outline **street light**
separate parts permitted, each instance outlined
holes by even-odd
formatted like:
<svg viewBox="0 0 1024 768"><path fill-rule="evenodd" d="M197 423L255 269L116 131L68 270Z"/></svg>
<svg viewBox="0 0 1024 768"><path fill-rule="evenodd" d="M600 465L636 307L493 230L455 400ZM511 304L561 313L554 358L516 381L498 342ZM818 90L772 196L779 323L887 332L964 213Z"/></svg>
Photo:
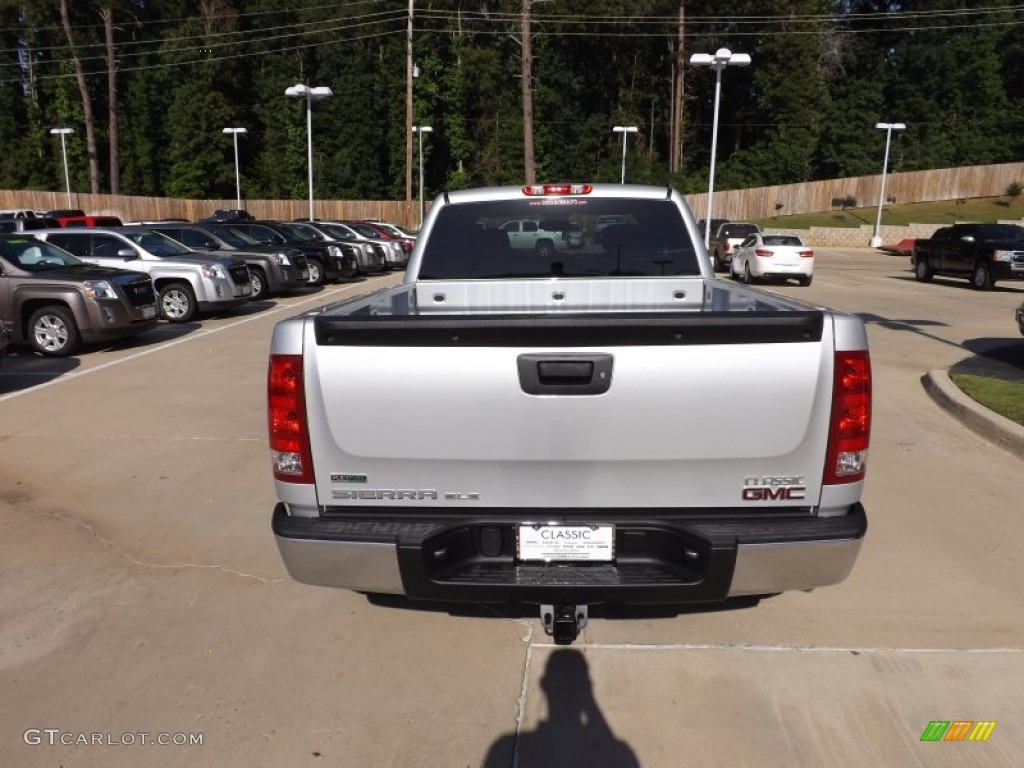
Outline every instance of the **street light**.
<svg viewBox="0 0 1024 768"><path fill-rule="evenodd" d="M749 54L733 53L728 48L721 48L714 54L693 54L690 59L691 65L710 66L716 73L716 81L713 118L713 129L711 149L708 196L706 208L704 241L707 248L709 242L712 213L712 199L713 193L719 110L722 72L728 65L741 66L747 66L752 62Z"/></svg>
<svg viewBox="0 0 1024 768"><path fill-rule="evenodd" d="M881 177L878 210L874 232L869 244L872 247L876 248L880 246L882 241L879 232L884 201L885 180L887 171L891 137L893 131L905 131L906 125L902 123L886 123L878 122L875 127L886 131L886 137L885 152Z"/></svg>
<svg viewBox="0 0 1024 768"><path fill-rule="evenodd" d="M612 130L615 133L622 133L622 148L621 171L621 178L620 183L625 184L625 167L627 143L627 135L631 133L637 133L638 129L637 126L614 126Z"/></svg>
<svg viewBox="0 0 1024 768"><path fill-rule="evenodd" d="M423 133L433 133L433 128L430 126L412 126L412 132L418 135L419 179L419 195L420 217L420 228L422 228L424 217L424 179L423 156Z"/></svg>
<svg viewBox="0 0 1024 768"><path fill-rule="evenodd" d="M311 113L311 106L313 101L331 97L333 93L329 87L309 87L303 84L297 84L286 89L285 96L306 99L307 133L308 165L309 213L309 220L314 221L313 198L313 159Z"/></svg>
<svg viewBox="0 0 1024 768"><path fill-rule="evenodd" d="M60 135L65 180L67 197L67 208L72 208L71 192L66 147L66 142L65 137L74 132L72 128L51 128L50 133L54 135Z"/></svg>
<svg viewBox="0 0 1024 768"><path fill-rule="evenodd" d="M247 129L243 127L235 127L237 128L225 127L222 132L225 134L233 134L236 187L237 208L241 210L240 180L238 146L238 134L247 134Z"/></svg>

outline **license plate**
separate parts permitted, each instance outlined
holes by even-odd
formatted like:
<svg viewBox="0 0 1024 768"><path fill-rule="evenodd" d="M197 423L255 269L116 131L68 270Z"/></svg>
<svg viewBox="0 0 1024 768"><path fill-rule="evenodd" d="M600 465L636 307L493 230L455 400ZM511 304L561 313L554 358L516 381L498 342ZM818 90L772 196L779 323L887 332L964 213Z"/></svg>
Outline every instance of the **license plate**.
<svg viewBox="0 0 1024 768"><path fill-rule="evenodd" d="M614 557L614 543L615 529L613 525L568 525L536 524L518 526L517 556L520 561L567 562L611 562Z"/></svg>
<svg viewBox="0 0 1024 768"><path fill-rule="evenodd" d="M240 295L245 296L251 295L252 291L251 285L241 285L240 288Z"/></svg>
<svg viewBox="0 0 1024 768"><path fill-rule="evenodd" d="M303 270L298 273L299 280L304 282L308 280L309 274L307 270Z"/></svg>
<svg viewBox="0 0 1024 768"><path fill-rule="evenodd" d="M156 306L146 306L142 308L142 315L143 319L150 319L156 316Z"/></svg>

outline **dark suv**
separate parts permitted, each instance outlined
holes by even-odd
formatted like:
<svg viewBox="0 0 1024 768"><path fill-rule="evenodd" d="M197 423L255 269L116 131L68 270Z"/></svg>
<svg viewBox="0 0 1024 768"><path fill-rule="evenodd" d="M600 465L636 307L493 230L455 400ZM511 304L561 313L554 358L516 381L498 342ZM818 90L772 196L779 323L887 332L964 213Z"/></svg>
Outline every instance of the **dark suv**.
<svg viewBox="0 0 1024 768"><path fill-rule="evenodd" d="M222 223L261 244L279 246L287 245L301 250L306 257L309 275L308 284L321 286L324 282L356 278L358 272L358 266L354 254L346 252L340 244L317 242L300 224L271 221L259 221L237 220Z"/></svg>
<svg viewBox="0 0 1024 768"><path fill-rule="evenodd" d="M215 223L157 222L148 224L150 229L161 233L196 251L224 251L245 261L249 269L252 286L252 298L256 300L305 287L309 278L306 258L300 249L288 246L275 246L261 244L245 236L226 224Z"/></svg>

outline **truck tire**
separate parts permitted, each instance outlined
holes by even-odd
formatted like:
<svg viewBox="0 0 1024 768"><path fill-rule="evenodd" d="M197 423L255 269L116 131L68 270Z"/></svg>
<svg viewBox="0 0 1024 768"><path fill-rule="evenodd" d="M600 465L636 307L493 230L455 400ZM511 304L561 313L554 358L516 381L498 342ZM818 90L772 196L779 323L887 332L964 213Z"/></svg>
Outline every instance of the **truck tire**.
<svg viewBox="0 0 1024 768"><path fill-rule="evenodd" d="M158 290L158 304L161 317L171 323L182 323L189 322L197 316L198 309L194 291L189 283L175 281L163 284Z"/></svg>
<svg viewBox="0 0 1024 768"><path fill-rule="evenodd" d="M993 289L995 284L988 265L982 262L978 262L975 266L971 276L971 284L975 289L983 291L989 291Z"/></svg>
<svg viewBox="0 0 1024 768"><path fill-rule="evenodd" d="M307 257L308 274L307 285L321 287L324 283L324 271L322 262L316 257Z"/></svg>
<svg viewBox="0 0 1024 768"><path fill-rule="evenodd" d="M915 277L918 282L929 282L933 279L934 274L928 263L927 257L917 257L915 261Z"/></svg>
<svg viewBox="0 0 1024 768"><path fill-rule="evenodd" d="M535 250L536 254L541 258L549 258L554 252L554 245L552 241L548 239L541 239L536 243Z"/></svg>
<svg viewBox="0 0 1024 768"><path fill-rule="evenodd" d="M266 275L262 269L257 267L249 267L252 289L251 300L261 300L267 298L270 292Z"/></svg>
<svg viewBox="0 0 1024 768"><path fill-rule="evenodd" d="M80 341L80 334L72 313L64 306L52 305L35 310L30 317L28 325L28 339L33 350L45 356L58 357L70 355L78 348Z"/></svg>

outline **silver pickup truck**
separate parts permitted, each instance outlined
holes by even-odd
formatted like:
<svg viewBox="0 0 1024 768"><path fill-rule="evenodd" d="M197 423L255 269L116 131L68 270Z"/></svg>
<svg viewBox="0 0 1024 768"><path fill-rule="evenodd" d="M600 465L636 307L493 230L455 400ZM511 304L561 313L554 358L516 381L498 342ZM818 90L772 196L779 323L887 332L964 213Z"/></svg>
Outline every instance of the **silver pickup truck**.
<svg viewBox="0 0 1024 768"><path fill-rule="evenodd" d="M272 530L289 573L298 581L425 600L538 603L543 626L560 643L574 640L594 603L685 604L833 585L849 575L867 528L861 501L870 431L871 375L862 320L717 279L690 211L680 193L665 188L594 184L501 188L446 193L433 202L402 285L288 319L275 326L268 377L269 436L278 502L272 516ZM600 217L616 216L597 243L544 255L513 250L500 226L504 221L553 213L592 231ZM380 410L360 407L398 382L406 393ZM745 405L752 384L763 395L760 407Z"/></svg>

